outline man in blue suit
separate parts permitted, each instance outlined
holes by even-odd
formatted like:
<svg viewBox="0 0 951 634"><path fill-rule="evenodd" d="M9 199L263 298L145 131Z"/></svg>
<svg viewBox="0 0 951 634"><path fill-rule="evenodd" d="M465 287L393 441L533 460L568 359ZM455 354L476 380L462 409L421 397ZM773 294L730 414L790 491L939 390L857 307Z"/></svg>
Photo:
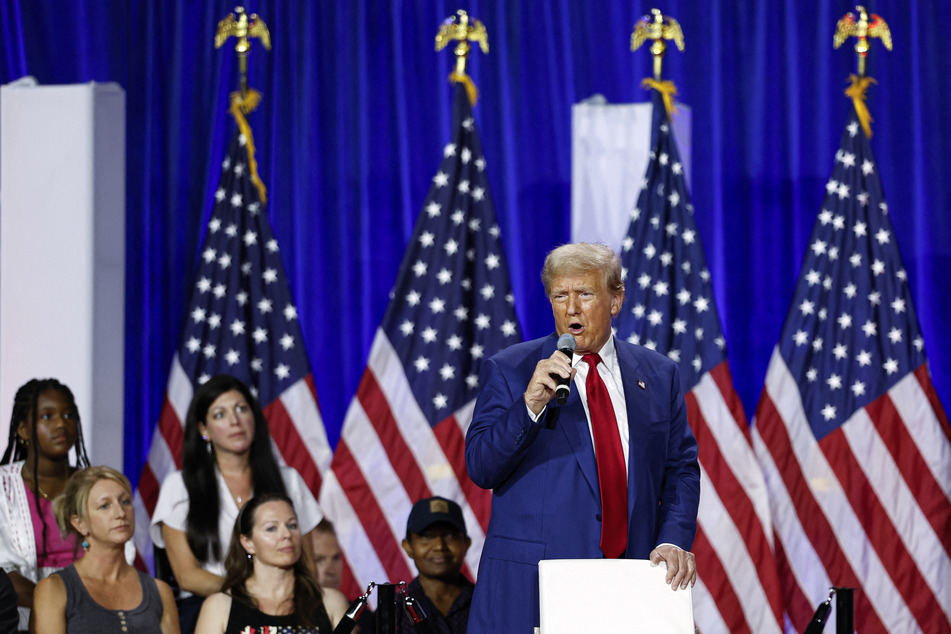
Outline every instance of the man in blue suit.
<svg viewBox="0 0 951 634"><path fill-rule="evenodd" d="M667 563L667 580L674 590L695 584L697 567L690 549L695 536L700 484L697 445L689 426L676 363L659 353L612 337L611 320L623 306L624 288L618 256L605 245L579 243L560 246L548 255L541 276L553 310L556 332L548 337L511 346L485 362L481 372L481 390L466 438L466 458L469 475L478 486L493 490L492 510L470 613L469 634L530 634L539 623L538 562L544 559L621 557ZM577 346L572 358L555 348L559 336L567 333L573 336ZM559 380L570 382L570 393L564 405L554 400Z"/></svg>

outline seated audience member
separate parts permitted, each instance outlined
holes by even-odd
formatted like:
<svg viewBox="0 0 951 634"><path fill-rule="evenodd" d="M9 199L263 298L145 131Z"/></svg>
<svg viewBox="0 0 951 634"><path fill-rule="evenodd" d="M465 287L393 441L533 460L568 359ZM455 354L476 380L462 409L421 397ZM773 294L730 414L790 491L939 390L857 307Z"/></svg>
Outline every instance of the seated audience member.
<svg viewBox="0 0 951 634"><path fill-rule="evenodd" d="M314 567L318 584L323 587L339 590L341 586L343 564L342 557L334 526L328 519L323 518L311 534Z"/></svg>
<svg viewBox="0 0 951 634"><path fill-rule="evenodd" d="M291 500L280 494L255 495L242 509L235 524L225 564L226 572L223 591L212 595L203 603L196 630L197 634L214 634L280 631L318 633L330 633L348 609L348 601L339 591L320 587L302 560L302 535Z"/></svg>
<svg viewBox="0 0 951 634"><path fill-rule="evenodd" d="M107 466L93 466L71 476L64 493L54 503L57 520L63 534L72 534L82 541L84 555L78 561L40 581L36 586L35 605L31 619L31 631L46 634L149 632L179 634L178 615L172 590L167 584L135 569L126 559L126 544L133 536L135 523L130 482L120 473Z"/></svg>
<svg viewBox="0 0 951 634"><path fill-rule="evenodd" d="M0 567L0 634L12 634L16 632L18 628L19 617L17 604L18 600L14 586L7 573Z"/></svg>
<svg viewBox="0 0 951 634"><path fill-rule="evenodd" d="M270 433L262 410L246 385L234 377L221 375L210 379L196 390L186 416L183 447L183 469L169 474L163 483L152 519L150 534L155 545L165 548L172 571L184 597L179 604L182 631L187 634L193 630L203 598L222 589L225 571L224 559L238 512L253 495L276 493L289 496L297 512L301 530L305 535L311 532L322 518L319 506L298 472L291 467L279 466L273 454ZM304 541L306 566L312 566L311 541L310 537Z"/></svg>
<svg viewBox="0 0 951 634"><path fill-rule="evenodd" d="M314 566L318 583L321 587L341 590L343 564L343 559L333 523L324 517L311 534L314 559ZM376 631L374 612L367 606L357 619L355 633L362 632L371 633Z"/></svg>
<svg viewBox="0 0 951 634"><path fill-rule="evenodd" d="M20 630L27 630L36 582L53 572L75 561L81 552L73 536L61 537L52 508L52 500L62 493L70 476L76 469L89 466L78 412L71 389L54 379L34 379L20 387L15 396L7 446L0 463L0 567L7 572L18 597ZM70 464L69 453L75 447L77 467Z"/></svg>
<svg viewBox="0 0 951 634"><path fill-rule="evenodd" d="M401 544L409 557L413 559L419 574L408 586L407 594L415 598L424 611L433 631L442 634L465 634L474 584L462 574L461 570L471 541L468 536L461 508L453 501L440 497L435 497L417 501L412 508L407 524L407 535ZM415 631L415 627L403 610L399 610L400 633L407 634Z"/></svg>

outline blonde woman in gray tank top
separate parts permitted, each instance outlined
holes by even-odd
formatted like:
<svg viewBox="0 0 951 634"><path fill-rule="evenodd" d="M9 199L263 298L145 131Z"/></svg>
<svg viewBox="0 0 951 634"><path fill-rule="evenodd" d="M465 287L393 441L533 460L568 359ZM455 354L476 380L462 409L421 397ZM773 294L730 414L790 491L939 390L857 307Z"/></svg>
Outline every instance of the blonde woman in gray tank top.
<svg viewBox="0 0 951 634"><path fill-rule="evenodd" d="M30 631L54 634L93 633L100 634L139 632L180 634L178 616L172 591L168 585L136 570L125 558L125 544L133 535L135 526L130 483L121 473L105 466L96 466L75 473L70 479L63 494L53 503L57 521L63 534L75 533L81 541L85 552L80 560L40 582L36 587Z"/></svg>

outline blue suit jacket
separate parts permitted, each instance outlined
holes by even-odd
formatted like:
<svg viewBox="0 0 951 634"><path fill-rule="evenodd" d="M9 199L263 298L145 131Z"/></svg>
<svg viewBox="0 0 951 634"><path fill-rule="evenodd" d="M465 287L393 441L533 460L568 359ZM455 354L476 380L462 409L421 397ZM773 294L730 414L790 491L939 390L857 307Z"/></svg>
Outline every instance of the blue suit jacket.
<svg viewBox="0 0 951 634"><path fill-rule="evenodd" d="M535 423L529 417L523 395L538 361L554 353L557 339L555 335L513 346L485 361L480 375L481 390L466 438L465 453L469 475L479 487L493 489L492 513L481 558L468 628L469 634L530 634L539 623L537 565L541 559L600 558L601 506L595 454L584 410L577 390L573 388L565 406L551 400L542 419ZM700 485L696 442L688 425L677 365L659 353L615 339L630 429L628 496L629 530L626 558L646 559L657 544L673 543L688 551L695 537Z"/></svg>

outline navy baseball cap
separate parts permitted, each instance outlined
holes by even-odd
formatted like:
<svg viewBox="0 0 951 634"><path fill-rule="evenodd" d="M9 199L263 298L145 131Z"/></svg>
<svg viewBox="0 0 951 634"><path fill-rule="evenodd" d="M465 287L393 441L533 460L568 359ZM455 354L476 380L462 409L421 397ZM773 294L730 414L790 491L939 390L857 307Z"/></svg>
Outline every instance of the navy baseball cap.
<svg viewBox="0 0 951 634"><path fill-rule="evenodd" d="M417 501L413 506L407 522L407 536L411 533L420 534L433 524L440 522L446 522L467 536L467 532L461 508L456 502L439 496Z"/></svg>

